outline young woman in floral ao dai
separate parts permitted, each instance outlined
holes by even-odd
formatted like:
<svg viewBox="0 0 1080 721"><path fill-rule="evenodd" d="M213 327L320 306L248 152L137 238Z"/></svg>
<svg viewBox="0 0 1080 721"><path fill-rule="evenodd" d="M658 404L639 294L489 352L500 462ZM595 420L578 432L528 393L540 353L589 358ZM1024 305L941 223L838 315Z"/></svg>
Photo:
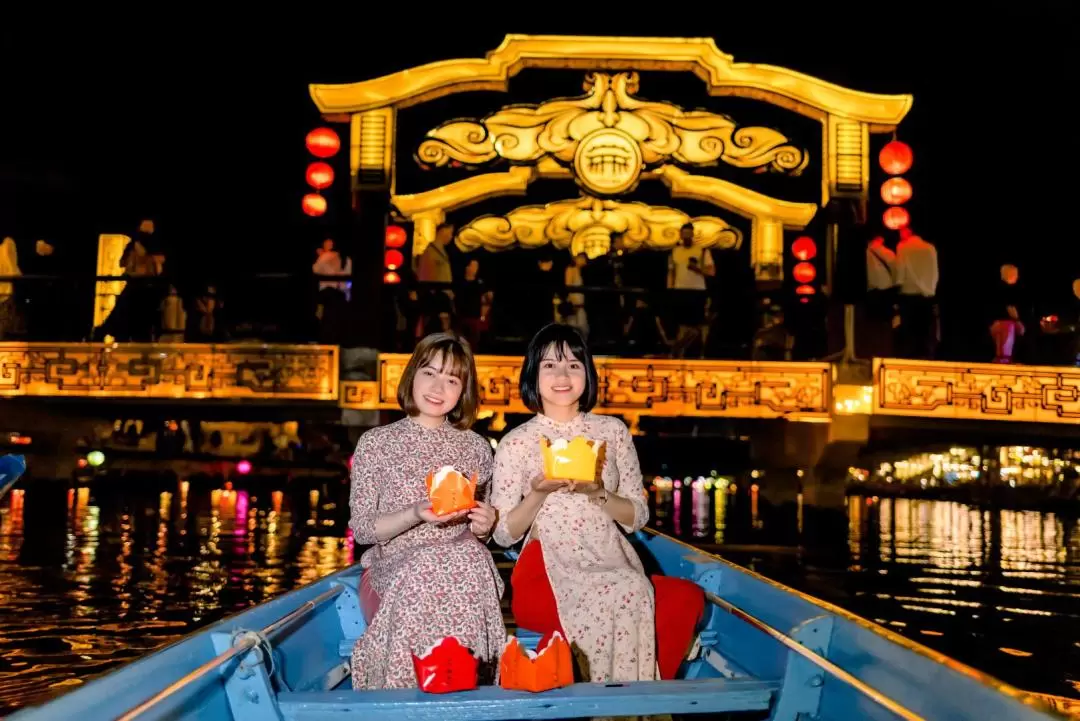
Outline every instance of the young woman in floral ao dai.
<svg viewBox="0 0 1080 721"><path fill-rule="evenodd" d="M531 340L521 375L522 401L538 415L503 438L495 456L491 502L500 515L492 538L502 546L511 546L525 536L541 543L546 571L557 604L560 623L574 649L584 679L596 682L657 680L653 588L638 557L623 533L641 529L649 519L638 459L629 431L619 419L588 413L597 401L597 374L590 354L575 329L550 324ZM540 438L569 440L576 436L607 443L600 483L582 487L563 481L544 479Z"/></svg>
<svg viewBox="0 0 1080 721"><path fill-rule="evenodd" d="M474 362L467 345L449 334L433 334L419 343L399 383L398 400L408 417L363 434L352 463L351 511L350 526L358 543L373 546L362 555L361 605L370 625L354 647L351 664L354 689L416 687L412 653L420 654L447 636L454 636L477 655L489 681L506 638L500 603L503 585L489 551L479 539L487 540L496 519L492 507L482 502L472 510L437 516L432 512L425 483L427 474L449 464L465 474L478 474L478 501L489 482L491 471L491 446L469 428L475 418L478 393Z"/></svg>

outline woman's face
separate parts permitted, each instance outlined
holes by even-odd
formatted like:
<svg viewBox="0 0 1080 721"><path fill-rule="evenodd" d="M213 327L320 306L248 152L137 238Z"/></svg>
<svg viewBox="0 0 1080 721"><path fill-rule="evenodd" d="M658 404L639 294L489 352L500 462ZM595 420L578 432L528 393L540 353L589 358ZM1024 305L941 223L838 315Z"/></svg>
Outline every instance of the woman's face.
<svg viewBox="0 0 1080 721"><path fill-rule="evenodd" d="M576 407L584 391L586 383L586 371L584 363L572 355L569 348L564 345L561 353L557 353L553 344L545 352L540 363L538 379L539 392L545 407L552 406L561 408Z"/></svg>
<svg viewBox="0 0 1080 721"><path fill-rule="evenodd" d="M432 419L444 417L455 408L460 398L463 387L461 379L453 373L454 367L443 354L434 356L418 370L414 378L412 391L413 401L420 414Z"/></svg>

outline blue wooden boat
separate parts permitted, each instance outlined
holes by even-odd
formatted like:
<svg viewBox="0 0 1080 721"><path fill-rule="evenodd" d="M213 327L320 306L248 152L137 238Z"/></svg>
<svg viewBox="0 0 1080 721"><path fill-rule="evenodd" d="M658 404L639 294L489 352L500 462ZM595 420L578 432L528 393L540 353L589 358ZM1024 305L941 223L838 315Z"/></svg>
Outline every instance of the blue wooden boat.
<svg viewBox="0 0 1080 721"><path fill-rule="evenodd" d="M354 717L374 721L416 719L447 720L544 719L657 714L730 714L730 718L784 720L913 719L998 721L1054 718L1039 698L1013 688L865 620L662 535L649 532L632 538L647 564L665 574L695 580L705 591L708 602L699 637L677 680L618 684L579 684L541 694L505 691L495 686L449 695L428 695L415 690L356 692L349 687L348 658L355 640L365 629L357 598L358 567L349 568L215 624L48 703L13 715L20 721L174 720L247 721L278 719L309 721Z"/></svg>
<svg viewBox="0 0 1080 721"><path fill-rule="evenodd" d="M20 477L25 473L27 466L24 456L12 454L9 454L0 456L0 499L2 499Z"/></svg>

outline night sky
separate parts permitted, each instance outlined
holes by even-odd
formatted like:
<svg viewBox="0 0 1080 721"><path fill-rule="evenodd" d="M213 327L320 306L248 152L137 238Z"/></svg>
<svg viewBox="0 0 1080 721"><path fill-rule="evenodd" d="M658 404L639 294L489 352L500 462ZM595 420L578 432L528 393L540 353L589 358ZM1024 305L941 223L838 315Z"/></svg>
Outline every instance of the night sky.
<svg viewBox="0 0 1080 721"><path fill-rule="evenodd" d="M1027 3L1020 10L943 19L952 4L894 4L895 13L869 16L856 5L831 5L836 15L824 18L807 9L792 12L751 3L712 5L684 10L679 18L653 17L610 24L573 20L496 22L500 14L467 8L491 24L461 31L446 17L453 6L423 18L419 4L406 16L373 24L372 14L349 16L306 6L292 19L276 17L272 32L238 21L171 19L136 28L133 20L102 27L5 26L3 131L0 137L0 234L15 234L23 247L42 236L60 245L69 270L91 272L98 232L129 232L141 216L152 214L169 243L173 271L213 264L218 270L304 270L310 266L314 238L299 209L305 163L304 135L318 120L306 83L356 81L439 59L480 56L497 46L505 32L709 36L737 60L781 65L859 90L914 94L916 104L898 132L915 149L913 226L942 251L943 285L970 284L982 270L1009 259L1057 284L1080 275L1080 247L1071 218L1052 211L1075 206L1076 143L1066 109L1076 83L1073 53L1077 16L1070 3ZM566 14L567 5L535 7L535 18Z"/></svg>

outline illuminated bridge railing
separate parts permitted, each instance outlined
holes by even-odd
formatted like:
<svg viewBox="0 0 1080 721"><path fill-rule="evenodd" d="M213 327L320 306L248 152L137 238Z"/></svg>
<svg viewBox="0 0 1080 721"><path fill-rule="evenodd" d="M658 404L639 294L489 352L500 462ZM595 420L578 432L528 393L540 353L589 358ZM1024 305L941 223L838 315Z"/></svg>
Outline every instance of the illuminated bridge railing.
<svg viewBox="0 0 1080 721"><path fill-rule="evenodd" d="M600 382L597 412L630 416L716 416L826 421L830 415L831 366L827 363L745 362L741 361L596 358ZM518 392L521 357L477 356L482 411L527 413ZM379 355L378 381L342 381L342 407L371 410L397 408L396 391L409 356L394 354Z"/></svg>
<svg viewBox="0 0 1080 721"><path fill-rule="evenodd" d="M212 345L184 344L17 343L0 343L0 397L49 397L254 400L260 399L321 401L336 401L338 397L338 350L335 346L234 344Z"/></svg>

